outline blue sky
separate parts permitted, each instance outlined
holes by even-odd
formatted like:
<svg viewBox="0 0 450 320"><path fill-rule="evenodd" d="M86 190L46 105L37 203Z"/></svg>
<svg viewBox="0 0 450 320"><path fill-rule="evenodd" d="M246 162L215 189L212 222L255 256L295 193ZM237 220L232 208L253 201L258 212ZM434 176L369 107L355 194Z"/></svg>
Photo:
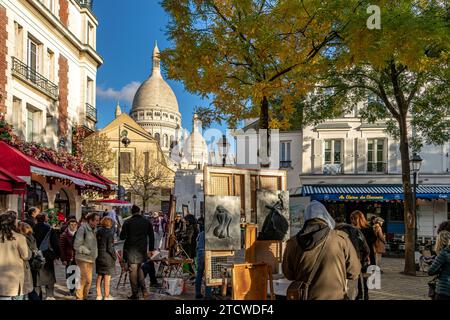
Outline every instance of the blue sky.
<svg viewBox="0 0 450 320"><path fill-rule="evenodd" d="M94 5L94 11L99 21L99 26L97 32L97 50L104 59L104 64L100 67L97 77L97 104L99 119L98 128L102 128L114 119L114 112L117 98L123 107L128 113L131 107L133 95L139 84L146 80L151 72L151 60L155 39L158 43L158 47L162 50L170 45L165 34L165 28L169 20L168 16L161 7L158 0L95 0ZM168 80L177 97L183 122L182 126L191 131L193 110L195 106L208 104L199 97L186 93L182 83Z"/></svg>

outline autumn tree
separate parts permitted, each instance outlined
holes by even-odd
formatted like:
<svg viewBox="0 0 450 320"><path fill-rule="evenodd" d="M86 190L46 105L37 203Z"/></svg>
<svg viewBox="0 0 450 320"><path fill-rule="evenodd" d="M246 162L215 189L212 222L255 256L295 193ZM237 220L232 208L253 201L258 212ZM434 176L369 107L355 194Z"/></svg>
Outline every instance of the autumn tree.
<svg viewBox="0 0 450 320"><path fill-rule="evenodd" d="M300 1L296 0L163 0L162 5L169 15L168 34L174 45L162 52L161 57L167 70L169 78L183 81L186 89L190 92L212 100L209 110L196 109L206 126L214 120L226 120L231 128L235 128L239 120L258 116L260 129L289 128L291 116L296 113L295 102L307 92L309 88L306 79L317 71L322 54L340 37L340 33L346 28L355 11L365 1L349 0ZM276 110L271 110L271 102L276 98L278 102Z"/></svg>
<svg viewBox="0 0 450 320"><path fill-rule="evenodd" d="M97 132L90 135L82 141L81 146L81 152L83 159L87 162L94 164L103 170L109 170L113 168L115 159L115 155L113 151L110 146L109 140L106 134Z"/></svg>
<svg viewBox="0 0 450 320"><path fill-rule="evenodd" d="M145 212L149 201L157 202L163 190L172 188L172 180L173 172L163 163L155 159L150 159L146 162L144 155L139 155L136 160L136 164L132 169L131 174L127 175L126 179L129 189L133 194L141 199L144 213Z"/></svg>
<svg viewBox="0 0 450 320"><path fill-rule="evenodd" d="M416 273L414 254L416 241L415 237L416 219L411 188L410 156L414 152L418 152L423 143L434 144L442 144L449 140L450 124L450 88L449 57L450 31L448 16L449 12L443 1L419 1L371 1L381 8L381 30L366 28L367 13L363 11L356 11L355 18L342 35L339 43L328 53L323 70L328 71L318 75L316 79L317 86L309 102L318 108L340 105L342 109L351 109L364 100L368 102L359 115L371 122L382 120L386 122L388 133L399 140L400 144L402 179L404 194L405 248L405 274L412 274Z"/></svg>

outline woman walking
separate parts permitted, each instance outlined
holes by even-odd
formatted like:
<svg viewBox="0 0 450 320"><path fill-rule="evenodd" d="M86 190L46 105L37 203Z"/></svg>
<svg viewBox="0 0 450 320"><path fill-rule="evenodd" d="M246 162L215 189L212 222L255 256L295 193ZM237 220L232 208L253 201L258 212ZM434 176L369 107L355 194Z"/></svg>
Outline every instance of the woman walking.
<svg viewBox="0 0 450 320"><path fill-rule="evenodd" d="M24 222L18 222L18 229L19 233L26 237L27 245L30 251L32 256L31 256L30 260L26 261L24 265L25 272L24 285L24 291L27 296L27 300L40 300L38 296L35 291L37 276L37 270L32 270L32 263L33 259L36 259L37 252L37 248L36 241L33 235L33 231L32 227L28 224Z"/></svg>
<svg viewBox="0 0 450 320"><path fill-rule="evenodd" d="M37 293L43 300L55 300L54 295L54 288L56 281L54 261L59 258L59 238L57 234L48 223L48 216L42 212L36 217L37 223L33 230L37 246L42 253L45 259L45 265L37 272L37 284L36 282ZM45 292L45 299L44 298L43 288Z"/></svg>
<svg viewBox="0 0 450 320"><path fill-rule="evenodd" d="M382 218L378 217L374 220L374 224L373 226L376 237L375 246L374 244L375 250L375 254L376 264L381 270L381 264L382 256L386 251L385 246L386 248L386 239L382 229L382 224L383 226L384 221Z"/></svg>
<svg viewBox="0 0 450 320"><path fill-rule="evenodd" d="M26 237L16 232L17 218L17 213L10 211L0 215L0 274L2 275L0 278L0 300L22 300L26 299L25 280L25 265L31 257L31 252L28 247Z"/></svg>
<svg viewBox="0 0 450 320"><path fill-rule="evenodd" d="M98 255L97 240L95 231L99 221L99 216L95 213L89 213L86 217L86 222L80 226L75 236L74 245L76 263L80 270L80 277L79 288L76 289L76 296L77 300L86 300L92 283L92 276L94 264Z"/></svg>
<svg viewBox="0 0 450 320"><path fill-rule="evenodd" d="M114 272L116 259L117 259L114 247L114 231L113 226L115 222L108 215L101 220L101 228L98 229L97 234L98 256L96 260L96 264L97 280L96 284L97 296L96 300L103 300L102 291L102 281L104 286L104 300L113 300L113 298L110 294L110 284L111 276Z"/></svg>
<svg viewBox="0 0 450 320"><path fill-rule="evenodd" d="M376 237L374 229L369 224L366 219L364 215L361 211L358 210L351 213L350 220L351 220L351 224L360 230L364 236L364 237L369 248L369 261L370 265L376 265L375 251L375 247ZM369 300L368 290L367 283L367 277L363 276L362 281L359 281L358 286L358 295L356 300ZM361 273L365 274L367 271L367 265L362 267Z"/></svg>
<svg viewBox="0 0 450 320"><path fill-rule="evenodd" d="M450 232L444 230L439 233L437 239L435 249L437 257L432 265L428 271L429 276L437 276L436 294L433 300L450 300Z"/></svg>

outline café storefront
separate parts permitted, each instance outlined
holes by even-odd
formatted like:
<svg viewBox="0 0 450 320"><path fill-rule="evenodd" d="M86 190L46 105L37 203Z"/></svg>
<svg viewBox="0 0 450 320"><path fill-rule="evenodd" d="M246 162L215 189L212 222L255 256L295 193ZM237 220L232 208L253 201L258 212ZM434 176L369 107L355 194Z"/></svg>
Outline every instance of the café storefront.
<svg viewBox="0 0 450 320"><path fill-rule="evenodd" d="M351 213L356 210L362 211L368 219L374 215L381 217L385 220L384 230L388 237L396 237L404 234L403 189L401 185L374 185L370 186L364 185L305 185L302 189L302 195L321 202L325 205L333 217L339 219L349 222ZM417 221L418 227L418 237L431 238L435 237L435 231L440 222L449 219L450 209L449 210L450 190L450 186L432 185L422 185L417 188L418 217Z"/></svg>

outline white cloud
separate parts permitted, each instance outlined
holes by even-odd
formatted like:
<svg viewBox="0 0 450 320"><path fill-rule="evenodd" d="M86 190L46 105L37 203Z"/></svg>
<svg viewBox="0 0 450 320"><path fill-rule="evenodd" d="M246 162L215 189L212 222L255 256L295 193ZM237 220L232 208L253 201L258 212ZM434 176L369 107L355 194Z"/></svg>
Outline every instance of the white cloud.
<svg viewBox="0 0 450 320"><path fill-rule="evenodd" d="M117 100L126 103L131 104L133 100L135 94L141 84L140 82L134 81L124 86L124 87L119 90L116 90L112 88L105 89L97 86L97 96L100 98L117 101Z"/></svg>

